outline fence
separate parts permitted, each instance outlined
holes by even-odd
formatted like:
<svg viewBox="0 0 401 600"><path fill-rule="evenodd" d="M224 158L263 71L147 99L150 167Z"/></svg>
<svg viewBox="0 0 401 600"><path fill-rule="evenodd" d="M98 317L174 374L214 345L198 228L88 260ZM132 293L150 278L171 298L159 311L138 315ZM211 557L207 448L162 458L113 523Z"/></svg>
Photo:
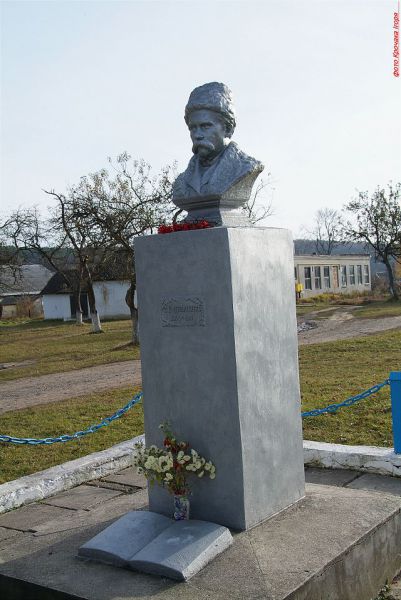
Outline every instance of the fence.
<svg viewBox="0 0 401 600"><path fill-rule="evenodd" d="M340 403L328 405L327 407L304 412L301 413L302 418L313 417L329 413L336 413L339 409L351 406L356 403L369 397L388 385L390 386L394 452L401 455L401 371L399 372L391 372L389 378L382 382L354 396L352 396ZM91 434L108 425L125 414L130 409L142 399L143 393L139 392L123 407L110 416L103 419L100 423L93 425L82 431L79 431L73 434L65 434L57 437L37 439L33 438L19 438L7 435L0 435L0 442L21 445L48 445L56 443L64 443Z"/></svg>
<svg viewBox="0 0 401 600"><path fill-rule="evenodd" d="M391 372L389 378L383 382L372 387L357 395L351 397L338 404L333 404L326 407L301 413L302 418L318 416L327 413L335 413L341 408L350 406L376 393L385 386L389 385L390 387L393 439L394 451L397 454L401 454L401 372Z"/></svg>

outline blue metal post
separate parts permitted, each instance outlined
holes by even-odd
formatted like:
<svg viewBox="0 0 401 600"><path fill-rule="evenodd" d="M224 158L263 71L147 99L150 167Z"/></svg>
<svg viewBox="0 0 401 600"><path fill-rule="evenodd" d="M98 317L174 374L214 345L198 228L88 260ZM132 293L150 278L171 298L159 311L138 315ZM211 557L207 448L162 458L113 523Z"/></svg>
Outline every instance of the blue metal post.
<svg viewBox="0 0 401 600"><path fill-rule="evenodd" d="M390 383L392 412L393 441L394 445L394 452L401 455L401 372L390 372Z"/></svg>

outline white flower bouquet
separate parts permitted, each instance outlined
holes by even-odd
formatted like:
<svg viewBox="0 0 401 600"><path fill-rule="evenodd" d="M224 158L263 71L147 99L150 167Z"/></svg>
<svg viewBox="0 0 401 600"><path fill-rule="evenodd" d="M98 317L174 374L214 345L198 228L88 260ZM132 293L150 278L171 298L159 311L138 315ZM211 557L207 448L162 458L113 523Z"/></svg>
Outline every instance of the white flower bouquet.
<svg viewBox="0 0 401 600"><path fill-rule="evenodd" d="M214 479L216 475L216 469L212 462L200 456L196 450L190 448L188 442L179 442L171 432L167 423L163 423L159 426L164 432L165 436L162 448L155 446L146 447L142 444L135 444L136 451L133 462L134 466L148 479L151 484L157 483L165 488L171 493L177 496L187 496L190 492L187 478L191 475L195 475L200 478L204 476Z"/></svg>

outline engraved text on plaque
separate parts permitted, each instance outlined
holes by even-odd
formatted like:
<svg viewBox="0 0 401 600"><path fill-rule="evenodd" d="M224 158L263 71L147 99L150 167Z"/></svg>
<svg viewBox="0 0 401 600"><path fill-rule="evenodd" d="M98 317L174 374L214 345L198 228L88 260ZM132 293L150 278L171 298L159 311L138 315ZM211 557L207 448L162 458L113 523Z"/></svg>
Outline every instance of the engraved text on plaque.
<svg viewBox="0 0 401 600"><path fill-rule="evenodd" d="M174 297L162 301L161 310L161 322L163 327L174 327L197 326L205 326L204 301L198 297Z"/></svg>

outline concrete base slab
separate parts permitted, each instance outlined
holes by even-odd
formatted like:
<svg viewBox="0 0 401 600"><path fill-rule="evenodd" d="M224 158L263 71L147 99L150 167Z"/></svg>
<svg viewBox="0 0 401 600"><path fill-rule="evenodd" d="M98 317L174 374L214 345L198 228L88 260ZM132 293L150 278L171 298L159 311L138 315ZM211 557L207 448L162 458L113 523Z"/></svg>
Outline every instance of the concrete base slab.
<svg viewBox="0 0 401 600"><path fill-rule="evenodd" d="M152 512L138 512L132 510L81 547L78 552L79 557L91 559L121 567L127 568L182 581L186 581L232 544L233 540L230 532L227 528L210 522L195 520L175 522L165 516Z"/></svg>
<svg viewBox="0 0 401 600"><path fill-rule="evenodd" d="M117 484L133 486L139 488L147 488L147 481L145 477L137 472L137 467L130 467L123 470L109 475L101 479L102 482L115 483Z"/></svg>
<svg viewBox="0 0 401 600"><path fill-rule="evenodd" d="M64 492L46 500L46 504L74 510L88 510L113 498L118 496L122 493L119 491L85 485L81 485L68 491Z"/></svg>
<svg viewBox="0 0 401 600"><path fill-rule="evenodd" d="M401 498L379 492L320 485L308 484L306 497L291 508L249 531L234 535L234 544L186 583L173 582L163 578L89 561L77 560L76 555L80 546L104 529L106 522L84 525L79 528L39 536L29 532L19 534L0 543L0 597L15 600L22 598L33 600L69 598L88 600L245 600L370 600L376 597L379 591L401 568ZM115 504L119 498L108 501Z"/></svg>
<svg viewBox="0 0 401 600"><path fill-rule="evenodd" d="M86 482L90 484L94 480L110 483L110 488L118 490L117 486L128 484L133 489L146 487L146 482L142 476L137 475L131 464L136 442L146 442L143 435L112 447L31 475L0 485L0 514L30 503L42 500ZM373 473L401 478L401 455L395 454L391 448L340 445L305 440L303 444L305 466L336 470L342 469L356 473L363 472ZM346 473L344 482L340 483L342 476L335 475L339 484L344 485L348 477ZM310 483L328 483L324 480L319 480L320 474L314 482L311 478ZM124 474L120 473L120 469L125 469Z"/></svg>
<svg viewBox="0 0 401 600"><path fill-rule="evenodd" d="M144 436L142 435L104 450L62 464L0 485L0 514L30 503L42 500L91 480L105 477L122 469L132 466L132 458L136 443L144 442Z"/></svg>
<svg viewBox="0 0 401 600"><path fill-rule="evenodd" d="M332 469L312 468L305 468L305 481L308 483L324 485L341 486L348 486L352 481L361 476L361 473L356 471L342 469L336 470Z"/></svg>
<svg viewBox="0 0 401 600"><path fill-rule="evenodd" d="M388 477L382 475L368 474L363 474L348 485L349 488L370 490L401 496L401 482L400 478Z"/></svg>

